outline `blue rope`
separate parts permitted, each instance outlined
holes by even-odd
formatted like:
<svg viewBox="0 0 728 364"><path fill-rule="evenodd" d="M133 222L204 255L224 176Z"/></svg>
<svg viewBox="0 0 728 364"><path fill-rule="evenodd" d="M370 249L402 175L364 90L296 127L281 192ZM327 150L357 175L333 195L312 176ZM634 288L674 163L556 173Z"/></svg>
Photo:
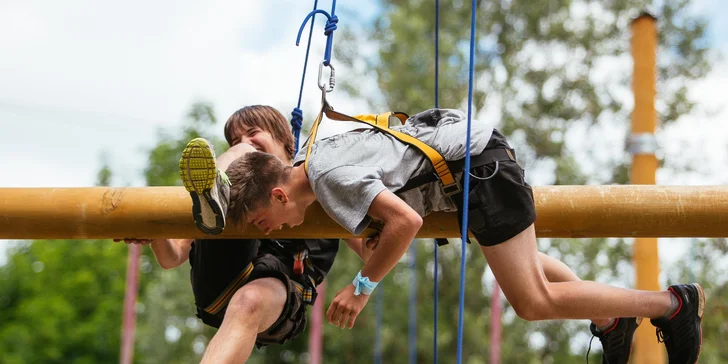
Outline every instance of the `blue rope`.
<svg viewBox="0 0 728 364"><path fill-rule="evenodd" d="M468 212L470 179L468 173L471 164L470 157L471 124L472 116L472 108L474 73L474 65L476 18L476 0L472 0L471 5L470 49L469 60L469 75L468 98L467 121L466 151L464 171L463 206L463 214L461 228L462 249L461 256L460 285L458 330L457 353L457 363L462 364L463 319L465 288L466 245L468 238Z"/></svg>
<svg viewBox="0 0 728 364"><path fill-rule="evenodd" d="M320 9L316 9L309 13L304 20L299 30L296 42L297 46L300 42L300 38L304 27L310 18L313 18L314 15L318 13L326 16L327 20L324 31L324 33L327 37L323 63L325 67L330 64L333 45L333 33L337 28L338 18L335 14L336 0L333 0L331 12L330 14L325 11Z"/></svg>
<svg viewBox="0 0 728 364"><path fill-rule="evenodd" d="M439 246L436 242L434 245L434 320L433 355L435 364L438 362L438 293L439 289L438 284ZM434 89L434 107L439 108L439 0L435 0L435 74L434 78L435 82Z"/></svg>
<svg viewBox="0 0 728 364"><path fill-rule="evenodd" d="M299 146L300 133L303 122L303 112L301 109L302 96L309 56L314 23L312 18L306 51L304 64L299 92L297 107L295 107L291 113L292 117L291 121L290 121L295 140L295 152L298 152ZM315 12L317 8L317 4L318 0L314 0L313 12ZM315 14L311 16L315 19Z"/></svg>
<svg viewBox="0 0 728 364"><path fill-rule="evenodd" d="M383 287L380 285L377 291L376 296L375 332L374 353L374 364L382 364L382 344L381 333L383 325L383 318L384 296Z"/></svg>
<svg viewBox="0 0 728 364"><path fill-rule="evenodd" d="M409 364L417 364L417 337L416 333L417 327L417 301L416 293L417 295L416 270L416 253L417 251L415 241L410 246L409 262L410 278L409 287L409 323L408 327L409 359Z"/></svg>

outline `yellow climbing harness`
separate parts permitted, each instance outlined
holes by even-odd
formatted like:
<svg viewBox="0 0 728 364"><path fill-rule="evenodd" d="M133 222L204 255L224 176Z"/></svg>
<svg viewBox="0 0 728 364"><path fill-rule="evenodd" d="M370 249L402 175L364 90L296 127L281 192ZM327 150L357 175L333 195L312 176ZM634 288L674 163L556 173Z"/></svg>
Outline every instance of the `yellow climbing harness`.
<svg viewBox="0 0 728 364"><path fill-rule="evenodd" d="M313 124L307 143L308 143L304 165L304 170L308 175L308 168L309 158L313 143L316 139L317 132L324 115L331 120L344 121L352 121L367 124L383 132L388 133L404 143L411 145L420 150L430 161L438 178L442 184L443 192L449 196L457 193L461 191L460 185L454 177L445 159L440 153L430 146L416 138L407 134L391 129L390 119L395 116L403 125L408 118L407 114L400 112L388 112L380 114L370 114L358 115L353 117L334 111L326 101L324 100L320 111Z"/></svg>

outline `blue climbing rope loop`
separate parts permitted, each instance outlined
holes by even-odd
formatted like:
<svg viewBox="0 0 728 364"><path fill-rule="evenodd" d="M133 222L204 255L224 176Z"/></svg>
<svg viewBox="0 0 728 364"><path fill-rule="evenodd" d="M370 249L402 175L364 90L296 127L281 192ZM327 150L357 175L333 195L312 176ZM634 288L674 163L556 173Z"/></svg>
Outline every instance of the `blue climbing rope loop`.
<svg viewBox="0 0 728 364"><path fill-rule="evenodd" d="M457 351L457 363L462 364L463 321L465 282L466 250L466 245L468 238L468 216L469 192L470 182L465 173L463 189L463 210L461 228L461 245L462 249L461 254L460 287L458 326ZM468 90L467 123L466 149L464 171L469 171L471 166L470 153L471 128L472 120L472 107L474 76L475 39L476 35L476 12L477 0L471 0L471 20L470 35L469 58L469 79Z"/></svg>
<svg viewBox="0 0 728 364"><path fill-rule="evenodd" d="M291 122L292 130L295 140L295 152L298 152L299 146L300 133L303 122L303 112L301 108L303 89L305 82L306 73L310 51L311 42L313 33L313 27L314 23L312 18L312 21L310 27L302 74L301 82L299 92L297 105L291 113L292 117ZM314 0L314 3L312 12L316 11L318 0ZM298 45L300 38L300 31L299 34L296 45ZM315 19L315 13L311 16Z"/></svg>
<svg viewBox="0 0 728 364"><path fill-rule="evenodd" d="M323 10L317 8L318 0L315 0L313 9L305 18L298 32L296 40L296 46L299 46L303 30L310 18L311 20L302 76L297 105L291 113L292 117L291 122L292 129L295 139L295 151L297 152L299 148L300 133L303 122L303 112L301 108L302 97L306 74L314 25L315 15L320 14L324 15L327 19L324 32L327 38L325 51L323 61L319 68L319 87L322 91L322 101L325 100L325 93L333 91L335 75L334 74L334 68L331 64L331 56L333 45L333 33L337 28L338 18L335 13L336 0L332 0L332 8L330 14ZM324 66L330 67L329 87L327 88L321 81L322 70Z"/></svg>
<svg viewBox="0 0 728 364"><path fill-rule="evenodd" d="M332 9L330 14L321 9L315 9L306 16L299 30L296 42L296 46L300 43L300 39L303 29L310 18L313 18L315 14L323 14L327 19L324 31L324 34L327 38L323 62L324 66L329 66L331 61L331 57L333 45L333 33L337 28L338 18L335 14L336 0L332 0Z"/></svg>

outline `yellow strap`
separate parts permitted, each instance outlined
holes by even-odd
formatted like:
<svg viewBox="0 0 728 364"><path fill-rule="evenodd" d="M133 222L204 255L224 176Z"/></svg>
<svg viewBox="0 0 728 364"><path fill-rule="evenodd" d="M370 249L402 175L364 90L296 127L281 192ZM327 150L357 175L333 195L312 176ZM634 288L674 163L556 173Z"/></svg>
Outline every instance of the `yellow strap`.
<svg viewBox="0 0 728 364"><path fill-rule="evenodd" d="M454 178L443 156L433 148L420 140L407 134L396 131L389 128L389 117L393 115L397 117L404 123L407 118L406 114L397 112L393 113L392 112L376 115L360 115L353 117L335 111L326 103L324 103L320 112L315 120L311 130L304 166L304 170L308 175L308 163L312 144L315 139L318 127L325 114L329 119L343 121L353 121L368 124L384 132L388 133L401 141L417 148L424 153L426 157L430 160L436 173L444 186L450 186L456 183Z"/></svg>
<svg viewBox="0 0 728 364"><path fill-rule="evenodd" d="M378 126L381 128L390 128L390 117L394 116L401 120L401 124L404 124L408 117L406 114L399 112L387 112L382 114L367 114L357 115L353 117L346 116L346 118L357 119L354 121L364 122L373 126Z"/></svg>
<svg viewBox="0 0 728 364"><path fill-rule="evenodd" d="M316 135L318 130L319 125L323 118L324 113L326 109L330 108L326 102L324 102L319 113L316 118L312 126L307 142L308 143L307 148L306 155L304 163L304 170L307 176L308 174L309 158L313 143L316 139Z"/></svg>
<svg viewBox="0 0 728 364"><path fill-rule="evenodd" d="M376 122L378 127L383 128L389 128L389 116L393 114L391 112L387 112L385 113L376 115Z"/></svg>
<svg viewBox="0 0 728 364"><path fill-rule="evenodd" d="M237 290L245 284L247 280L254 268L254 264L249 263L243 270L229 285L218 297L216 300L203 310L211 314L217 314L229 301Z"/></svg>

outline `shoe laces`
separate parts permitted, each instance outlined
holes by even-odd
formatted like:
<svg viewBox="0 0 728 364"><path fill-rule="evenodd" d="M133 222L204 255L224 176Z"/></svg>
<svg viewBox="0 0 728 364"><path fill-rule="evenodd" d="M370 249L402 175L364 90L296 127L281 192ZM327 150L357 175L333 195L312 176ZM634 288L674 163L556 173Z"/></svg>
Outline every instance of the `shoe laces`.
<svg viewBox="0 0 728 364"><path fill-rule="evenodd" d="M592 335L592 336L589 342L588 349L586 355L586 364L589 364L589 356L593 340L593 339L598 336ZM604 353L603 356L603 362L607 364L609 364L609 361L605 355Z"/></svg>
<svg viewBox="0 0 728 364"><path fill-rule="evenodd" d="M226 173L221 170L218 170L220 176L222 180L226 185L230 186L231 184L231 183L228 176L227 177Z"/></svg>
<svg viewBox="0 0 728 364"><path fill-rule="evenodd" d="M676 317L671 320L668 323L665 327L656 327L656 335L659 343L664 343L670 352L672 348L679 350L684 346L689 346L695 333L691 325L691 320L684 317Z"/></svg>
<svg viewBox="0 0 728 364"><path fill-rule="evenodd" d="M592 336L589 342L588 349L586 355L586 364L589 364L589 356L593 340L596 336L592 335Z"/></svg>

